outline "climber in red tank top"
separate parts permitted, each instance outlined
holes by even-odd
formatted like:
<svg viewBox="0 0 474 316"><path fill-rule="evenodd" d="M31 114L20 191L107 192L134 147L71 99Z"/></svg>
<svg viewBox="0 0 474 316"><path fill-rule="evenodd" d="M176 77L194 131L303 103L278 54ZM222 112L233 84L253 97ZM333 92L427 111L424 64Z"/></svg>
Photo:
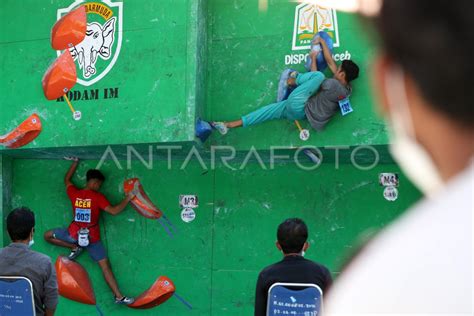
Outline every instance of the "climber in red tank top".
<svg viewBox="0 0 474 316"><path fill-rule="evenodd" d="M68 230L70 236L77 240L79 230L82 228L89 228L90 243L94 243L100 240L100 228L99 226L100 212L106 209L110 204L104 195L95 191L87 189L78 189L73 185L67 186L67 194L72 203L73 217L73 222L69 225Z"/></svg>
<svg viewBox="0 0 474 316"><path fill-rule="evenodd" d="M102 211L115 215L122 211L133 197L133 195L126 196L119 204L112 206L104 195L99 191L105 179L104 175L98 170L94 169L87 171L86 178L87 182L84 189L78 188L70 181L77 168L78 164L78 158L69 158L74 161L65 176L64 181L66 188L66 192L72 204L73 220L67 229L63 228L58 228L47 231L44 235L46 241L55 245L65 247L72 250L68 258L74 260L86 249L93 260L97 262L101 268L106 282L108 284L115 296L115 303L128 305L133 303L134 299L129 297L123 296L118 287L118 285L109 263L105 248L100 239L100 215Z"/></svg>

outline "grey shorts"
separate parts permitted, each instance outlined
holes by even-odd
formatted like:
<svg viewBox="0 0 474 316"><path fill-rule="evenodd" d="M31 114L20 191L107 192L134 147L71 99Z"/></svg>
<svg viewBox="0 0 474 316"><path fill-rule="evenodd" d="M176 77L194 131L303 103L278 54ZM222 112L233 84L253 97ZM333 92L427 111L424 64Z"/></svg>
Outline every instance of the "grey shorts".
<svg viewBox="0 0 474 316"><path fill-rule="evenodd" d="M90 256L93 260L97 262L107 258L106 250L101 241L99 241L94 243L90 243L86 248ZM53 231L53 237L56 239L61 240L68 243L77 244L77 240L74 239L69 233L67 229L61 228L54 228Z"/></svg>

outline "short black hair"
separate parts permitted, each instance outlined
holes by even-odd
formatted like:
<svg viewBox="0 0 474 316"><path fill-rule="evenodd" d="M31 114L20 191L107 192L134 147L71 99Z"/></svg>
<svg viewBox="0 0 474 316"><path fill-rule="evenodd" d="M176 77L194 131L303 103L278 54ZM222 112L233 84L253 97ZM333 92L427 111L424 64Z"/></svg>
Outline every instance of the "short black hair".
<svg viewBox="0 0 474 316"><path fill-rule="evenodd" d="M359 68L357 64L351 60L344 60L341 65L341 69L346 75L346 81L349 82L358 78L359 74Z"/></svg>
<svg viewBox="0 0 474 316"><path fill-rule="evenodd" d="M277 239L282 249L283 253L287 254L290 253L297 253L301 251L308 237L308 230L306 225L302 219L296 218L290 218L281 223L278 228L277 233Z"/></svg>
<svg viewBox="0 0 474 316"><path fill-rule="evenodd" d="M94 180L98 180L102 182L105 180L105 177L100 170L95 169L91 169L87 171L86 176L87 181Z"/></svg>
<svg viewBox="0 0 474 316"><path fill-rule="evenodd" d="M20 207L13 210L7 217L7 230L12 241L26 240L29 236L31 232L35 225L35 217L33 212L29 208L25 207Z"/></svg>
<svg viewBox="0 0 474 316"><path fill-rule="evenodd" d="M474 20L472 16L474 9L474 1L452 1L447 5L438 5L428 0L384 0L380 14L375 19L375 23L384 52L408 74L413 79L429 106L462 126L472 129L474 125L474 107L472 103L474 96L474 64L472 60L474 53L472 42L472 33L474 29Z"/></svg>

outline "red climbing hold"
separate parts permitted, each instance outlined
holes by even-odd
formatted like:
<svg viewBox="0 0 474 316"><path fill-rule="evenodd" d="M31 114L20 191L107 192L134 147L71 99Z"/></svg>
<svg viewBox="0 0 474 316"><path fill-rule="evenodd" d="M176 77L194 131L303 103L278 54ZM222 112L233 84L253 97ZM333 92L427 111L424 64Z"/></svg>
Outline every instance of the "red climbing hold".
<svg viewBox="0 0 474 316"><path fill-rule="evenodd" d="M130 202L133 208L138 212L145 217L152 219L158 219L163 215L162 211L157 208L151 201L147 195L144 191L142 186L138 178L133 178L124 181L124 190L125 194L133 193L135 196Z"/></svg>
<svg viewBox="0 0 474 316"><path fill-rule="evenodd" d="M49 100L53 100L58 98L62 96L70 90L76 83L77 79L76 66L70 53L67 49L48 69L45 74L42 80L42 84L45 97Z"/></svg>
<svg viewBox="0 0 474 316"><path fill-rule="evenodd" d="M85 5L80 7L69 13L56 22L52 29L51 34L51 44L53 49L60 50L64 50L72 47L77 45L84 40L86 34L87 26L87 21Z"/></svg>
<svg viewBox="0 0 474 316"><path fill-rule="evenodd" d="M37 114L33 114L25 120L12 131L0 137L0 144L5 146L9 148L18 148L26 145L35 139L39 135L42 130L42 126L40 118Z"/></svg>
<svg viewBox="0 0 474 316"><path fill-rule="evenodd" d="M95 295L87 272L80 264L60 256L56 261L55 265L57 276L59 294L62 296L75 301L86 304L95 305L96 303Z"/></svg>
<svg viewBox="0 0 474 316"><path fill-rule="evenodd" d="M165 276L160 276L151 287L136 298L134 303L128 306L128 307L140 309L147 309L155 307L163 303L169 299L173 295L175 291L175 286L169 278Z"/></svg>

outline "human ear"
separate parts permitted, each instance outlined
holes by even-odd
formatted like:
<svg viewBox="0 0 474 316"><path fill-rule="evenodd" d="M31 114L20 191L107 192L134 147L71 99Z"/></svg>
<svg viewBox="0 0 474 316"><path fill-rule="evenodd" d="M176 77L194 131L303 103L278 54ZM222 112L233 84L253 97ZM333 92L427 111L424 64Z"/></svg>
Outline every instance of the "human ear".
<svg viewBox="0 0 474 316"><path fill-rule="evenodd" d="M281 246L278 241L276 241L275 244L279 251L283 251L282 250Z"/></svg>

